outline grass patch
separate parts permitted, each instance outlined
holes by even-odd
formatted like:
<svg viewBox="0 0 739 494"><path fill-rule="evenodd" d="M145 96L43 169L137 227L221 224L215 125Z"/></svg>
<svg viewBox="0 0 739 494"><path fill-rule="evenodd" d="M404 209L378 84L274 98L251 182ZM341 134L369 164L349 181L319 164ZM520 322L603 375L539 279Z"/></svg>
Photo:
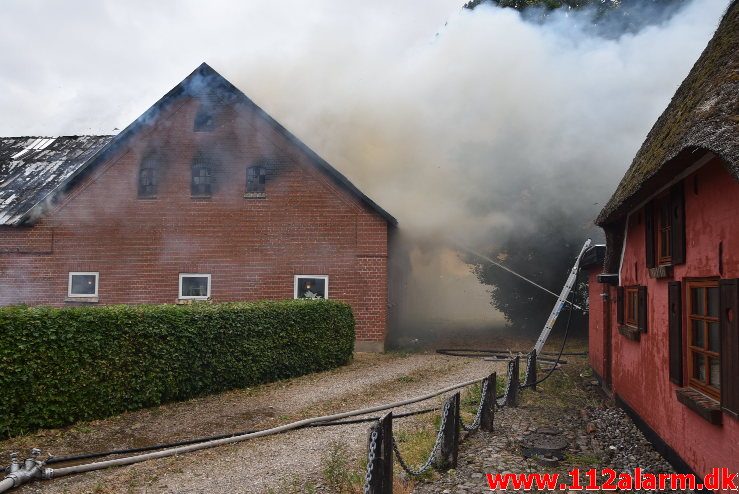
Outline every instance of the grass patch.
<svg viewBox="0 0 739 494"><path fill-rule="evenodd" d="M361 494L363 491L367 462L364 450L357 459L346 445L337 441L333 441L322 461L320 485L310 484L308 488L287 484L287 488L283 486L274 493L301 494L310 494L319 492L323 494ZM397 494L411 494L415 485L414 481L400 477L400 466L394 460L393 492ZM406 436L407 442L410 436Z"/></svg>
<svg viewBox="0 0 739 494"><path fill-rule="evenodd" d="M476 383L469 387L462 393L460 403L461 407L461 411L473 414L476 414L479 406L482 393L482 387L480 383Z"/></svg>
<svg viewBox="0 0 739 494"><path fill-rule="evenodd" d="M475 383L462 392L460 400L460 417L465 425L471 425L477 415L482 395L482 387L480 383Z"/></svg>
<svg viewBox="0 0 739 494"><path fill-rule="evenodd" d="M330 445L329 449L322 463L322 492L329 494L352 494L362 492L364 478L360 461L351 461L351 453L346 445L337 441L333 441Z"/></svg>
<svg viewBox="0 0 739 494"><path fill-rule="evenodd" d="M574 454L566 453L564 462L569 465L582 467L587 466L599 466L603 464L604 460L603 455L587 454Z"/></svg>
<svg viewBox="0 0 739 494"><path fill-rule="evenodd" d="M297 474L293 474L292 477L281 482L277 488L271 488L267 490L268 494L318 494L318 487L313 482L307 482Z"/></svg>
<svg viewBox="0 0 739 494"><path fill-rule="evenodd" d="M590 392L578 382L584 378L580 375L587 367L572 359L568 364L553 372L547 380L537 386L537 392L525 392L521 394L521 404L527 406L535 408L556 408L560 409L583 408L590 406L598 406L600 402L596 395ZM543 377L546 373L540 370L538 376Z"/></svg>
<svg viewBox="0 0 739 494"><path fill-rule="evenodd" d="M425 463L429 456L435 443L437 434L441 423L441 417L437 411L431 415L417 422L414 428L409 430L394 430L394 436L402 456L406 464L412 469L418 469L421 465ZM416 479L428 480L433 479L435 475L433 468L429 470ZM397 476L403 471L397 461L394 472Z"/></svg>

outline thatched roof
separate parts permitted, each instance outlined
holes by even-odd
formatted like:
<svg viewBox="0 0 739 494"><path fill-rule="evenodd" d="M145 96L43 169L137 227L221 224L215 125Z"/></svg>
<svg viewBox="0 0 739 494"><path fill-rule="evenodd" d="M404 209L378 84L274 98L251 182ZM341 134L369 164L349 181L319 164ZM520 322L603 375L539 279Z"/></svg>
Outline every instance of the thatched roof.
<svg viewBox="0 0 739 494"><path fill-rule="evenodd" d="M689 161L688 154L699 157L696 151L709 151L719 156L731 174L739 180L739 0L733 0L713 37L694 66L673 97L667 108L654 125L615 192L596 220L598 226L606 226L620 221L627 211L643 200L661 179L670 177L680 172Z"/></svg>

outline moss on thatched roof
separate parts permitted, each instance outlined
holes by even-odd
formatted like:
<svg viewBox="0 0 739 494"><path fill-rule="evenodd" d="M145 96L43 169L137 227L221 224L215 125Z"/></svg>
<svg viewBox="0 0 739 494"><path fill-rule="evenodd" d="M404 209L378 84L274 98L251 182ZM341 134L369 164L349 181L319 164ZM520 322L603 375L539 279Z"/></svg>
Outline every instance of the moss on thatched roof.
<svg viewBox="0 0 739 494"><path fill-rule="evenodd" d="M680 173L677 157L690 149L709 151L721 157L728 170L735 178L739 179L739 0L733 0L713 37L694 66L673 97L669 105L654 125L613 195L596 220L598 226L605 226L620 220L644 193L643 188L650 188L652 179L659 173L662 177Z"/></svg>

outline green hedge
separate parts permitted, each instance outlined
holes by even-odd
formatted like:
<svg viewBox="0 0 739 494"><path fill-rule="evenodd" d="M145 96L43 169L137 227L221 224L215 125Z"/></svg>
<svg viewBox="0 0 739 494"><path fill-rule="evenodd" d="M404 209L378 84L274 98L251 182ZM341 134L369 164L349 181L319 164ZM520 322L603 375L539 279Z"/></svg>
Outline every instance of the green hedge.
<svg viewBox="0 0 739 494"><path fill-rule="evenodd" d="M333 368L348 362L352 355L354 339L354 320L350 306L341 302L296 300L275 302L177 305L105 306L86 308L0 307L0 438L42 428L63 426L77 421L101 418L127 411Z"/></svg>

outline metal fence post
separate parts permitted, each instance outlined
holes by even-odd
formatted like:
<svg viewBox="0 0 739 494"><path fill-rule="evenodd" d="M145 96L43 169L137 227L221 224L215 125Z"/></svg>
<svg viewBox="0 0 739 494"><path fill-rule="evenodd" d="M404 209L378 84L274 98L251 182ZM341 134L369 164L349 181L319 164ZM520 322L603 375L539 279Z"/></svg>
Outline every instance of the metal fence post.
<svg viewBox="0 0 739 494"><path fill-rule="evenodd" d="M480 426L483 431L492 432L494 427L494 413L496 404L497 382L497 376L494 371L487 379L487 388L483 397L481 406L482 408L480 419Z"/></svg>
<svg viewBox="0 0 739 494"><path fill-rule="evenodd" d="M512 407L516 407L518 403L518 399L520 382L519 371L520 373L520 357L516 356L512 362L512 369L510 375L510 383L508 387L508 393L506 401L506 405Z"/></svg>
<svg viewBox="0 0 739 494"><path fill-rule="evenodd" d="M392 494L393 484L393 461L392 412L390 412L372 425L369 430L368 445L368 456L369 460L364 492L371 494Z"/></svg>
<svg viewBox="0 0 739 494"><path fill-rule="evenodd" d="M446 470L452 468L456 468L458 457L458 449L461 419L460 418L460 393L458 392L447 399L445 406L449 404L446 420L442 417L443 428L441 445L434 461L434 466L440 470Z"/></svg>
<svg viewBox="0 0 739 494"><path fill-rule="evenodd" d="M526 378L527 377L525 385L526 385L535 391L536 390L537 374L537 354L536 349L532 349L527 364Z"/></svg>

